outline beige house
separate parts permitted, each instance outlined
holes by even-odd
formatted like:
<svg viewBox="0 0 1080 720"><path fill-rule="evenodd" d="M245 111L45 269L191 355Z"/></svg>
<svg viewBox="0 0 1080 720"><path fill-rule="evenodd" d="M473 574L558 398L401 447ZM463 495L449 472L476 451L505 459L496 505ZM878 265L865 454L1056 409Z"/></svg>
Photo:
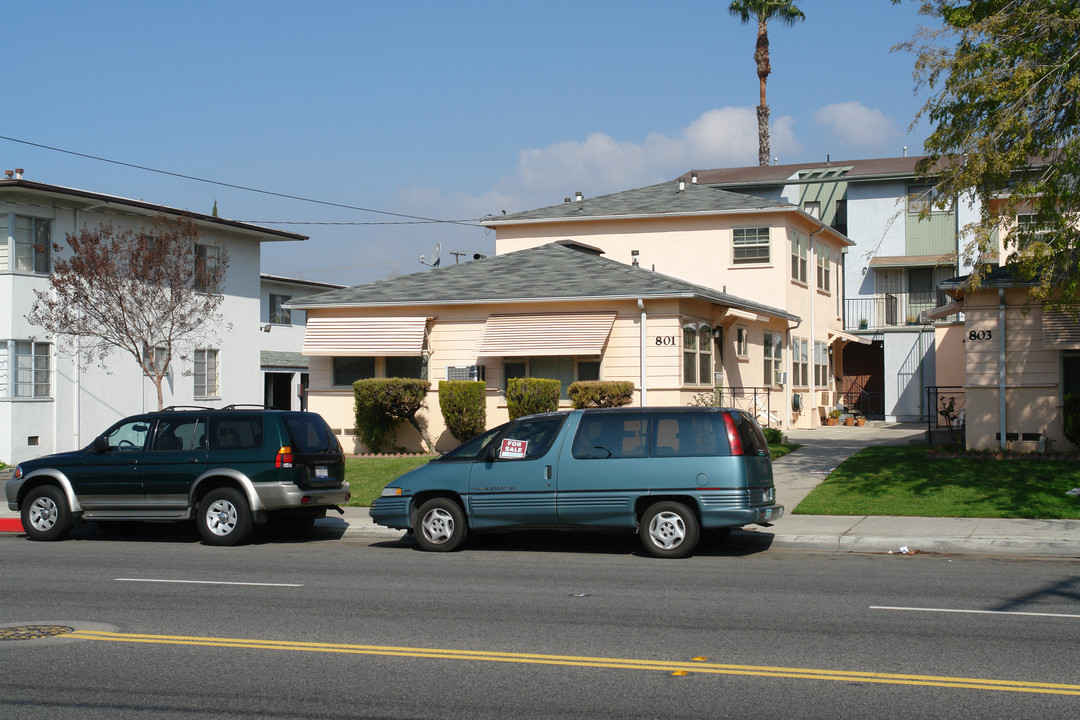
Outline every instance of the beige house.
<svg viewBox="0 0 1080 720"><path fill-rule="evenodd" d="M687 405L721 387L723 403L752 409L764 426L814 427L834 402L842 345L859 339L842 331L842 252L851 242L791 204L680 183L664 184L485 221L496 230L497 256L293 300L288 306L308 312L303 354L310 358L309 409L321 413L345 439L354 433L352 382L365 377L423 377L432 381L426 420L440 450L457 444L445 430L438 408L439 379L483 379L488 385L488 426L506 421L506 377L557 377L565 388L576 379L630 380L636 386L636 405ZM398 444L418 450L420 441L407 426L399 432Z"/></svg>

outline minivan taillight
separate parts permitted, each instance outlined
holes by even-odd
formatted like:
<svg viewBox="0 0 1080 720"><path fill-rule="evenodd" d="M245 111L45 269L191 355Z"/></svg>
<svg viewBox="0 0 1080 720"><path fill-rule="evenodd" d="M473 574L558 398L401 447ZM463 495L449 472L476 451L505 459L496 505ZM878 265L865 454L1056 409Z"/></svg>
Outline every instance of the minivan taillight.
<svg viewBox="0 0 1080 720"><path fill-rule="evenodd" d="M281 446L276 454L275 463L275 468L293 468L293 456L290 446Z"/></svg>
<svg viewBox="0 0 1080 720"><path fill-rule="evenodd" d="M743 447L737 427L733 418L730 413L724 413L724 418L725 426L731 450L731 454L735 456L740 456L744 454Z"/></svg>

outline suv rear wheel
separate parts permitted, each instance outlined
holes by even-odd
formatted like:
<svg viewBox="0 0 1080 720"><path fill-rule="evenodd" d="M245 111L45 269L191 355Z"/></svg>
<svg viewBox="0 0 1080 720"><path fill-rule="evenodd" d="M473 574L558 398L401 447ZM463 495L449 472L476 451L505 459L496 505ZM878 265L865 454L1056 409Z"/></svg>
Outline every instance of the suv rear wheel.
<svg viewBox="0 0 1080 720"><path fill-rule="evenodd" d="M41 541L52 541L62 539L70 530L74 522L62 489L54 485L44 485L30 490L21 505L21 520L23 527L30 539Z"/></svg>
<svg viewBox="0 0 1080 720"><path fill-rule="evenodd" d="M199 504L198 515L198 526L200 534L207 544L222 546L236 545L247 539L252 529L252 520L247 500L241 492L232 488L219 488L208 493Z"/></svg>

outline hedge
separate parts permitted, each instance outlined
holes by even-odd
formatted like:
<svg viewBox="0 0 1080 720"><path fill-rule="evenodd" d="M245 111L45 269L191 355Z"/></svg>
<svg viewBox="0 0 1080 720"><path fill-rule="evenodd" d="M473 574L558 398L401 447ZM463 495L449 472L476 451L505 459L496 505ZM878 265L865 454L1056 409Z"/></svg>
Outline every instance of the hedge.
<svg viewBox="0 0 1080 720"><path fill-rule="evenodd" d="M508 378L506 396L509 416L510 420L527 415L558 410L561 382L556 379L534 378Z"/></svg>
<svg viewBox="0 0 1080 720"><path fill-rule="evenodd" d="M440 381L438 387L440 409L447 428L453 437L460 442L464 442L486 430L486 383L482 381Z"/></svg>
<svg viewBox="0 0 1080 720"><path fill-rule="evenodd" d="M421 426L416 416L418 411L423 408L426 394L430 387L430 381L408 378L375 378L356 381L353 385L355 400L356 432L370 453L380 453L388 450L402 452L402 448L391 444L397 426L403 421L407 421L417 429L429 452L434 452L434 446L425 427Z"/></svg>
<svg viewBox="0 0 1080 720"><path fill-rule="evenodd" d="M628 405L633 401L634 385L631 381L579 381L571 384L568 389L568 394L572 407L576 409L585 408L619 407Z"/></svg>

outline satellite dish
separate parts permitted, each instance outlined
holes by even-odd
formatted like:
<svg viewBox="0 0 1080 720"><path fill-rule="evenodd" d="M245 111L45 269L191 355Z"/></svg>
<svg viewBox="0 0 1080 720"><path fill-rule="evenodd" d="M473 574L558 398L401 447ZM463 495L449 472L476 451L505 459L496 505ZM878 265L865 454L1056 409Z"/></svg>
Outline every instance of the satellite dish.
<svg viewBox="0 0 1080 720"><path fill-rule="evenodd" d="M432 267L439 267L440 263L441 255L441 242L436 242L433 248L432 255Z"/></svg>

